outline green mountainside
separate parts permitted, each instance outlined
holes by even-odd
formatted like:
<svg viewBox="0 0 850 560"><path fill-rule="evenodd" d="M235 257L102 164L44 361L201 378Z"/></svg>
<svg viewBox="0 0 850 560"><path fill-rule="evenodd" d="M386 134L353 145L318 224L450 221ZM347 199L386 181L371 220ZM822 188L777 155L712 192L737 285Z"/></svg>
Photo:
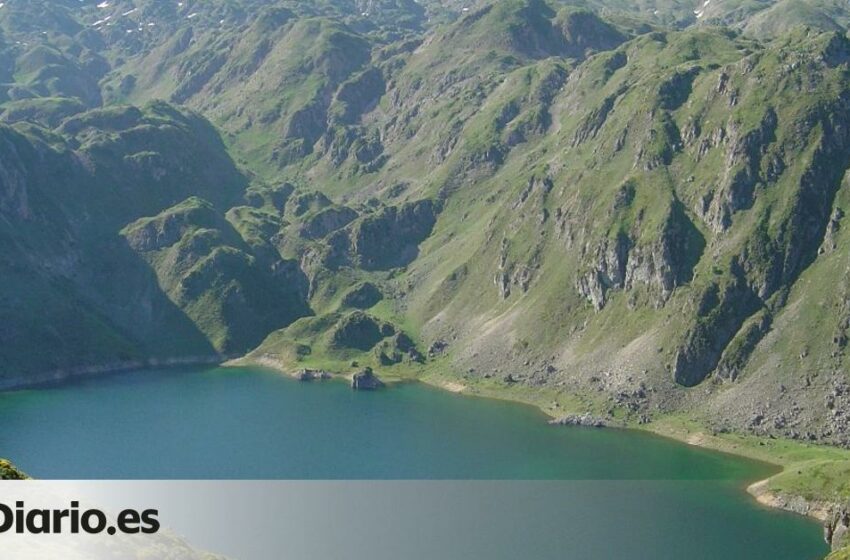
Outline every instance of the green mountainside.
<svg viewBox="0 0 850 560"><path fill-rule="evenodd" d="M6 287L0 301L0 379L6 387L99 369L240 356L288 371L325 370L345 375L365 366L386 378L418 377L460 389L536 402L553 414L588 413L620 423L660 425L683 416L717 434L742 434L850 447L848 344L850 332L850 42L850 6L834 0L618 0L459 2L447 0L222 0L171 2L148 0L7 0L0 8L0 268ZM829 459L839 478L850 463Z"/></svg>

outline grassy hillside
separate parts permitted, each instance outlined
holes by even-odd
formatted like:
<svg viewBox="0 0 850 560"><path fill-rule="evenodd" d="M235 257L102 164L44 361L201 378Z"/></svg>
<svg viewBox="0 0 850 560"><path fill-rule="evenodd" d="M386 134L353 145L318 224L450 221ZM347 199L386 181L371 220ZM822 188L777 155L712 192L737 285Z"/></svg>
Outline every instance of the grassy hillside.
<svg viewBox="0 0 850 560"><path fill-rule="evenodd" d="M113 364L135 363L152 358L202 357L235 350L203 330L206 326L179 307L187 303L169 294L151 269L118 232L140 217L162 211L191 195L206 196L222 211L241 199L249 181L234 166L214 130L199 117L159 102L143 108L120 107L86 112L66 119L54 131L21 123L1 129L4 150L0 156L2 235L2 268L8 291L0 306L4 318L2 376L5 382L25 380L27 375L55 375ZM289 304L298 291L275 287L286 301L287 314L305 313L305 305ZM228 264L214 259L204 268L217 275ZM284 325L290 315L282 314L268 328ZM235 349L246 350L249 344L243 340Z"/></svg>
<svg viewBox="0 0 850 560"><path fill-rule="evenodd" d="M771 448L788 471L771 482L771 491L833 501L846 498L847 455L811 444L850 447L847 345L850 322L850 237L846 223L850 198L850 47L847 5L830 0L588 1L225 1L166 3L143 0L10 2L0 14L0 270L8 284L0 305L0 377L9 384L110 365L233 355L294 372L311 368L346 374L367 366L388 377L419 377L461 390L534 402L553 414L586 413L688 439L697 431L719 444Z"/></svg>
<svg viewBox="0 0 850 560"><path fill-rule="evenodd" d="M679 3L637 5L513 0L469 7L446 3L216 2L179 6L123 1L104 6L47 1L10 4L0 18L10 62L2 118L9 123L5 189L7 268L22 296L7 303L7 316L27 318L9 335L22 342L45 336L59 350L43 364L19 343L7 358L9 371L62 369L58 356L75 355L74 364L140 360L153 355L255 352L292 357L292 363L381 364L381 340L354 357L327 343L364 285L374 290L358 307L411 339L419 354L436 347L430 362L412 361L412 371L462 372L469 385L513 374L521 385L557 388L598 411L645 421L685 410L715 427L847 444L847 423L839 412L844 396L845 294L835 280L844 269L844 178L848 154L845 122L848 43L842 31L844 10L828 3L708 3L691 17ZM33 306L41 299L50 300L63 334L37 334L44 322ZM27 254L41 255L40 265L19 266ZM300 318L297 330L269 335ZM211 123L174 105L191 106Z"/></svg>

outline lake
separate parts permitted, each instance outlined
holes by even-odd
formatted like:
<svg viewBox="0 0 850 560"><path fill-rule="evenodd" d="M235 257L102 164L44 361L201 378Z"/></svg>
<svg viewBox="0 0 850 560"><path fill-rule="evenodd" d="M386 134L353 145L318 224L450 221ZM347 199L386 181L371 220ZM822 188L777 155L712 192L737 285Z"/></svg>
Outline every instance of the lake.
<svg viewBox="0 0 850 560"><path fill-rule="evenodd" d="M404 384L373 393L352 391L339 381L301 383L267 370L248 368L200 368L154 370L79 380L49 388L0 394L0 456L9 458L34 477L45 479L255 479L372 480L521 480L563 482L530 486L511 499L511 517L517 523L536 521L526 531L539 551L528 558L701 558L795 560L821 558L827 553L818 524L804 518L759 507L743 490L746 485L773 472L766 465L633 431L548 426L544 415L532 407L499 401L460 396L419 384ZM539 523L553 517L571 520L572 527L586 526L612 537L598 549L585 545L571 556L563 527ZM496 527L500 508L476 508L481 527ZM484 543L497 543L504 531L493 530Z"/></svg>

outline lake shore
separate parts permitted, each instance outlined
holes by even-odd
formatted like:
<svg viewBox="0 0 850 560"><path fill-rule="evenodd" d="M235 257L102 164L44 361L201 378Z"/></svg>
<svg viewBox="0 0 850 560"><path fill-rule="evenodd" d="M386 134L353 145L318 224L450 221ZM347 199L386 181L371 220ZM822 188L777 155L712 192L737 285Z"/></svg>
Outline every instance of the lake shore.
<svg viewBox="0 0 850 560"><path fill-rule="evenodd" d="M824 523L829 520L834 510L839 504L829 502L809 501L799 496L786 496L770 491L770 479L764 479L747 486L747 492L751 495L761 504L768 507L780 509L807 516Z"/></svg>
<svg viewBox="0 0 850 560"><path fill-rule="evenodd" d="M821 462L832 462L843 465L850 475L850 451L795 441L764 438L756 436L727 433L723 434L716 433L692 419L671 415L643 424L617 419L610 423L610 427L647 432L686 444L762 462L775 467L777 473L768 478L750 483L741 489L748 493L762 506L806 516L823 524L846 499L844 495L829 495L831 488L818 488L807 478L813 466ZM473 384L455 379L448 375L424 374L389 378L389 384L413 380L456 394L516 402L534 406L552 421L573 414L587 413L578 401L571 403L568 398L563 404L544 391L527 391L509 385L503 388L491 385ZM269 368L293 377L297 377L286 365L270 356L252 356L231 361L224 365L234 367L253 365ZM796 485L797 491L788 490ZM344 374L336 377L347 378Z"/></svg>
<svg viewBox="0 0 850 560"><path fill-rule="evenodd" d="M117 361L105 364L67 368L60 368L41 373L18 377L0 379L0 392L42 388L58 384L77 378L95 377L129 372L155 368L170 368L206 365L220 365L230 357L221 355L208 355L165 358L151 358L136 360Z"/></svg>
<svg viewBox="0 0 850 560"><path fill-rule="evenodd" d="M778 479L793 473L803 476L802 466L818 460L845 461L850 459L850 451L790 441L778 440L733 434L715 434L691 419L670 416L642 425L622 421L613 422L611 427L648 432L687 444L764 462L777 468L777 474L769 478L751 483L745 489L761 505L804 515L823 523L829 519L833 510L839 505L841 499L831 500L811 493L787 491L784 486L775 484ZM228 367L260 366L298 379L298 372L292 371L279 361L266 357L236 358L226 362L222 356L199 357L110 364L104 366L63 370L42 375L26 383L5 383L0 386L0 391L47 386L80 377L90 377L157 367L176 367L196 365L220 365ZM529 393L516 388L507 387L502 390L461 382L448 376L427 375L423 376L390 376L385 379L388 385L416 381L456 394L515 402L532 405L552 420L569 414L585 412L577 407L573 410L567 405L555 405L544 392ZM341 380L351 378L343 374L333 374L333 378Z"/></svg>
<svg viewBox="0 0 850 560"><path fill-rule="evenodd" d="M835 495L828 486L818 488L802 479L819 464L830 462L844 464L844 472L850 473L850 451L831 447L793 441L730 433L720 434L693 420L671 415L646 424L632 422L610 423L611 428L647 432L686 444L762 462L775 467L776 473L768 478L752 482L745 489L760 505L809 517L821 523L826 523L835 511L847 502L847 495ZM555 408L539 399L530 399L509 390L499 394L490 390L467 392L468 388L462 391L451 391L477 396L520 402L533 405L550 419L554 420L572 414L581 414L586 411ZM423 378L423 382L438 388L449 390L459 385L439 378ZM798 484L797 492L788 489Z"/></svg>

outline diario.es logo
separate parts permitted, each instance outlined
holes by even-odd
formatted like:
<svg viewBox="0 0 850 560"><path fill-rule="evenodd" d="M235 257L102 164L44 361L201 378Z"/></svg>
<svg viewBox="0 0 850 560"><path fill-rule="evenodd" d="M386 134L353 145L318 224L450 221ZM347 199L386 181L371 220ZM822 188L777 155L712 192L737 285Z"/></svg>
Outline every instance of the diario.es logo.
<svg viewBox="0 0 850 560"><path fill-rule="evenodd" d="M96 509L80 509L79 501L71 501L69 509L27 509L24 501L16 501L14 508L0 502L0 535L11 532L19 534L99 534L105 532L111 536L117 533L128 534L152 534L159 531L158 510L151 509L140 511L133 509L125 509L116 516L114 523L110 523L108 516L103 511Z"/></svg>

